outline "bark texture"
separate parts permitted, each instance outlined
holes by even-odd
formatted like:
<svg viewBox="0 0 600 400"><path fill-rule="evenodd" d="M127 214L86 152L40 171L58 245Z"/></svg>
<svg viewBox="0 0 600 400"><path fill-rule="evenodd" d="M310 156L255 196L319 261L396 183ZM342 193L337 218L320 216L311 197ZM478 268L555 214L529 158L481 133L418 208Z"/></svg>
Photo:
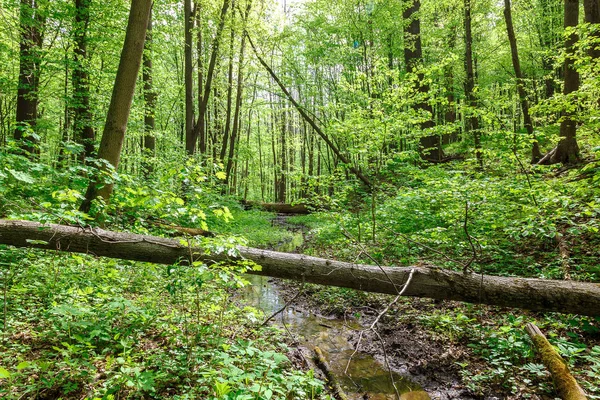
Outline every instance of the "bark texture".
<svg viewBox="0 0 600 400"><path fill-rule="evenodd" d="M144 235L114 232L103 230L24 221L0 220L0 244L83 253L98 256L165 264L188 260L193 253L194 260L202 260L208 263L223 261L251 260L261 266L262 270L248 273L332 286L345 287L369 292L397 294L407 280L410 273L414 270L412 280L404 292L405 296L424 297L443 300L452 300L542 311L570 313L592 316L600 316L600 283L592 283L468 274L431 267L382 267L349 263L297 254L283 253L238 246L238 256L231 256L226 253L208 254L205 248L188 248L176 240Z"/></svg>
<svg viewBox="0 0 600 400"><path fill-rule="evenodd" d="M536 325L528 323L525 328L533 343L539 355L542 362L550 372L553 380L554 385L561 399L566 400L587 400L587 397L585 393L571 374L567 365Z"/></svg>
<svg viewBox="0 0 600 400"><path fill-rule="evenodd" d="M98 158L103 159L116 170L119 162L137 79L141 63L152 0L132 0L125 40L122 51L101 141L98 152ZM91 202L99 196L107 201L112 193L113 183L104 183L102 177L98 176L90 182L84 199L80 207L80 211L89 212L91 206Z"/></svg>

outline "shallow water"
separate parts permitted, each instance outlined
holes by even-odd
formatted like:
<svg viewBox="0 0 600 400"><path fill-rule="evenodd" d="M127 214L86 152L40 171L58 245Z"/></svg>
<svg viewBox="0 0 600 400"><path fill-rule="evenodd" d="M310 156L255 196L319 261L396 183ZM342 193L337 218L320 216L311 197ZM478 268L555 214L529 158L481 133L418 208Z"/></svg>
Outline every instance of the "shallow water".
<svg viewBox="0 0 600 400"><path fill-rule="evenodd" d="M351 333L362 328L356 321L346 321L339 319L331 319L297 310L293 304L275 318L275 322L281 326L285 325L288 331L300 345L312 351L317 346L321 349L330 369L350 399L396 399L396 393L394 383L399 393L420 390L420 386L398 374L389 372L381 363L367 353L357 352L353 357L354 348L348 339ZM241 294L241 302L261 309L267 317L284 307L285 302L276 285L266 277L249 275L245 277L252 283L244 288ZM296 229L292 239L280 244L276 250L291 252L303 244L302 232ZM348 366L348 360L352 357L352 360Z"/></svg>

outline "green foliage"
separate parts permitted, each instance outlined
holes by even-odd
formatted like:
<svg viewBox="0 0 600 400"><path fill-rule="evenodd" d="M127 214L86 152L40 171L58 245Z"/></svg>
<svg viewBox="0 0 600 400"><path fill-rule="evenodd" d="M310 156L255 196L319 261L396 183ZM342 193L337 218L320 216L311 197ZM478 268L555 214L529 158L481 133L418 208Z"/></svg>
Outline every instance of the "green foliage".
<svg viewBox="0 0 600 400"><path fill-rule="evenodd" d="M38 251L0 249L5 310L2 345L3 359L0 368L0 379L11 383L0 385L0 393L5 397L33 396L37 393L54 393L54 396L100 398L118 397L141 398L146 396L159 397L235 399L274 398L318 398L323 389L322 384L307 373L292 370L278 331L273 328L263 328L248 336L259 316L255 309L238 307L232 303L231 289L246 284L237 273L247 267L211 266L196 263L192 266L178 265L163 267L148 264L98 260L86 256L47 254Z"/></svg>

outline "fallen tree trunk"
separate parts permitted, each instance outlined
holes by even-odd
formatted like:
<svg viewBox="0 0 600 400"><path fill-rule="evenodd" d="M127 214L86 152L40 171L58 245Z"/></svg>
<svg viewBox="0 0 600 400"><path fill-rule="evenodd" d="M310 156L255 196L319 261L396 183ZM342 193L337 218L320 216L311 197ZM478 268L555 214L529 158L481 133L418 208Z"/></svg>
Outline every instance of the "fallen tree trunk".
<svg viewBox="0 0 600 400"><path fill-rule="evenodd" d="M537 326L532 323L527 323L525 329L534 344L535 348L539 355L542 362L546 367L550 371L554 385L561 399L566 400L586 400L587 396L570 372L566 363L554 348L548 341L545 336Z"/></svg>
<svg viewBox="0 0 600 400"><path fill-rule="evenodd" d="M242 203L244 206L261 208L267 211L286 214L309 214L310 210L303 204L295 204L295 205L283 203L269 203L253 201L243 201Z"/></svg>
<svg viewBox="0 0 600 400"><path fill-rule="evenodd" d="M600 317L600 284L582 282L493 276L464 273L432 267L382 267L349 263L297 254L282 253L239 246L239 256L232 257L225 253L208 255L205 248L188 248L176 240L144 235L115 232L105 230L21 221L0 220L0 244L75 252L107 257L156 263L169 264L188 259L192 253L195 260L218 261L250 260L262 266L262 270L248 273L379 293L397 294L413 269L413 278L403 295L444 300L453 300L543 311L551 311Z"/></svg>

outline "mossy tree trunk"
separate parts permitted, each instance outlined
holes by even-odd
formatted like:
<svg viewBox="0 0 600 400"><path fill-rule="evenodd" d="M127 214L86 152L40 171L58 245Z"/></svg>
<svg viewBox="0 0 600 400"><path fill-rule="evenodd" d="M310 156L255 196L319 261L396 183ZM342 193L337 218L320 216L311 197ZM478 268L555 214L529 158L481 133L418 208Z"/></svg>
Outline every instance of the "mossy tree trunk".
<svg viewBox="0 0 600 400"><path fill-rule="evenodd" d="M535 324L528 323L525 328L532 341L537 352L542 362L551 374L554 385L561 399L566 400L586 400L587 397L585 393L571 374L566 363L548 341L545 336Z"/></svg>

